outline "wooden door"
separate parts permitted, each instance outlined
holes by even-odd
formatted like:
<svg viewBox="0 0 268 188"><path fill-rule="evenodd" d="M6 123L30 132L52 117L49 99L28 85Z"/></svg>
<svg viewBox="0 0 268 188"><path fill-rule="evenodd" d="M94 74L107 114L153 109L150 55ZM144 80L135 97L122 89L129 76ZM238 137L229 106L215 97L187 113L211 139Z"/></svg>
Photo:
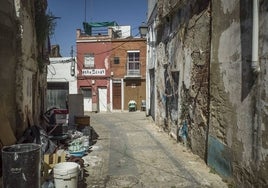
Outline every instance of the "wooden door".
<svg viewBox="0 0 268 188"><path fill-rule="evenodd" d="M121 83L113 83L113 109L116 110L121 110Z"/></svg>

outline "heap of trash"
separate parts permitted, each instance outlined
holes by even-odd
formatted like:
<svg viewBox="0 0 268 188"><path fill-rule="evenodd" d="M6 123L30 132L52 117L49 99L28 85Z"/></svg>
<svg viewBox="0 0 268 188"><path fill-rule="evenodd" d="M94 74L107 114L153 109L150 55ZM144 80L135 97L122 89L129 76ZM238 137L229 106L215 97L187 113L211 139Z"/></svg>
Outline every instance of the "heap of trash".
<svg viewBox="0 0 268 188"><path fill-rule="evenodd" d="M48 126L43 126L33 125L26 129L22 137L17 142L15 145L7 146L3 147L2 152L2 179L4 187L40 187L44 188L61 187L69 187L76 188L79 181L83 180L84 168L85 166L83 158L85 156L90 152L91 147L95 142L98 136L90 124L90 116L83 116L77 117L74 125L70 126L68 123L68 114L63 110L62 116L65 120L60 119L60 121L57 120L57 115L51 113L47 118Z"/></svg>

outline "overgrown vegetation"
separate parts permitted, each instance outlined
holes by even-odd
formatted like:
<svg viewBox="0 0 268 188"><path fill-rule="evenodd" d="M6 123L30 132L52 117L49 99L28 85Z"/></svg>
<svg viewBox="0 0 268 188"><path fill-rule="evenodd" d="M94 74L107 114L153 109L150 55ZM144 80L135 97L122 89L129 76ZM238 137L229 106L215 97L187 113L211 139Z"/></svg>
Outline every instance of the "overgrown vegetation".
<svg viewBox="0 0 268 188"><path fill-rule="evenodd" d="M36 37L38 48L38 55L37 59L38 65L40 72L42 72L44 67L44 65L48 60L48 54L50 46L49 45L49 36L53 35L55 30L56 24L55 16L50 12L46 13L46 5L44 1L36 0L34 6L35 4L35 21Z"/></svg>
<svg viewBox="0 0 268 188"><path fill-rule="evenodd" d="M44 7L44 5L43 1L35 1L35 25L36 29L37 39L38 44L42 44L46 41L49 36L53 35L55 30L56 24L55 18L57 18L49 11L50 12L46 13L46 7Z"/></svg>

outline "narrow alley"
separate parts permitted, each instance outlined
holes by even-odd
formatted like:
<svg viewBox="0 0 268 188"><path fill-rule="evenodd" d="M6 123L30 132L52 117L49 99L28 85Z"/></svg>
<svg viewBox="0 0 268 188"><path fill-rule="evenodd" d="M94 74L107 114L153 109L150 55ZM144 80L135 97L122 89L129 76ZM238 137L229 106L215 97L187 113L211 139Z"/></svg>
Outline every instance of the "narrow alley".
<svg viewBox="0 0 268 188"><path fill-rule="evenodd" d="M105 187L110 188L117 187L150 187L159 188L163 187L167 188L184 187L227 187L227 184L206 165L204 161L197 156L193 154L182 145L182 143L178 143L155 125L153 123L149 117L146 117L144 112L132 112L130 113L122 112L116 113L90 113L91 121L91 125L98 136L96 142L87 156L83 158L85 163L84 182L80 182L79 187Z"/></svg>

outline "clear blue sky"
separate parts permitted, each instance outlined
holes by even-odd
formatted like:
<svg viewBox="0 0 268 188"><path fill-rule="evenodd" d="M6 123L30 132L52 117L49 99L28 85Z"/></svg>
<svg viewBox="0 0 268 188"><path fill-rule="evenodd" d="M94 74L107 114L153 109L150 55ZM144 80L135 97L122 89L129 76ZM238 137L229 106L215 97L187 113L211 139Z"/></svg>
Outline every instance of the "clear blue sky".
<svg viewBox="0 0 268 188"><path fill-rule="evenodd" d="M51 44L60 44L60 52L63 57L70 56L71 46L73 46L74 50L74 57L76 54L75 42L76 38L76 29L84 29L82 24L85 20L88 22L99 22L114 21L118 23L118 25L130 25L132 29L132 35L135 36L138 32L138 27L143 23L141 22L146 22L147 6L147 0L48 0L48 11L52 12L53 15L61 18L56 20L57 23L55 31L53 36L51 36Z"/></svg>

